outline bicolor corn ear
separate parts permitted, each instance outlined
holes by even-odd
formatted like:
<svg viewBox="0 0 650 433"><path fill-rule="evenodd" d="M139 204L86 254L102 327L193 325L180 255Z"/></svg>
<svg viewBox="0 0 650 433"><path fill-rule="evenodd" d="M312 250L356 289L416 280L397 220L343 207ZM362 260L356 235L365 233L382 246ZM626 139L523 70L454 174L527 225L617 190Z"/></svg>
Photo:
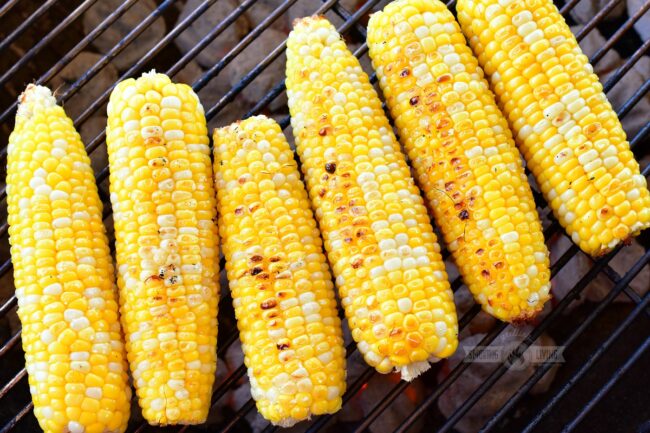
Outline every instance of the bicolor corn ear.
<svg viewBox="0 0 650 433"><path fill-rule="evenodd" d="M517 142L549 205L562 226L581 249L594 257L602 256L650 226L650 195L645 177L641 174L619 119L609 103L597 76L567 24L551 0L541 0L533 3L516 1L499 2L492 0L465 0L458 3L458 19L473 49L485 68L498 99L511 123ZM497 21L501 24L495 33L488 23ZM488 46L481 42L491 35L494 39ZM500 61L509 56L513 61ZM509 35L505 41L501 35Z"/></svg>
<svg viewBox="0 0 650 433"><path fill-rule="evenodd" d="M381 373L398 371L403 379L410 380L429 368L429 358L450 356L457 347L457 320L451 292L437 242L421 197L377 95L354 55L349 51L331 23L323 19L299 27L292 32L287 53L287 90L293 131L312 202L322 231L329 260L332 266L353 337L366 361ZM320 44L308 44L313 35L319 38Z"/></svg>
<svg viewBox="0 0 650 433"><path fill-rule="evenodd" d="M107 145L110 162L110 185L116 241L116 252L122 316L133 379L144 418L152 425L199 424L205 421L209 409L216 362L218 286L218 239L212 169L205 117L197 97L189 86L174 83L165 75L153 71L120 83L111 94L111 108L108 114Z"/></svg>
<svg viewBox="0 0 650 433"><path fill-rule="evenodd" d="M81 432L96 429L104 431L124 432L129 418L131 393L128 383L126 359L119 322L114 270L102 217L102 207L89 159L72 121L59 106L49 88L30 84L20 96L15 128L10 137L7 158L7 193L9 232L19 317L22 324L22 340L35 415L42 429L49 432Z"/></svg>
<svg viewBox="0 0 650 433"><path fill-rule="evenodd" d="M465 282L485 311L504 321L517 322L534 317L550 297L550 275L548 254L532 194L506 120L500 111L478 65L455 20L444 4L438 1L403 0L392 3L373 17L367 30L370 56L376 68L380 84L397 127L401 141L408 153L442 234ZM403 46L398 42L404 38L415 41Z"/></svg>
<svg viewBox="0 0 650 433"><path fill-rule="evenodd" d="M216 130L214 134L215 161L223 161L214 165L222 239L237 321L251 384L251 392L262 415L273 424L288 427L313 415L336 412L340 409L345 388L345 351L332 281L326 258L322 251L322 240L292 151L277 122L263 116L256 116Z"/></svg>

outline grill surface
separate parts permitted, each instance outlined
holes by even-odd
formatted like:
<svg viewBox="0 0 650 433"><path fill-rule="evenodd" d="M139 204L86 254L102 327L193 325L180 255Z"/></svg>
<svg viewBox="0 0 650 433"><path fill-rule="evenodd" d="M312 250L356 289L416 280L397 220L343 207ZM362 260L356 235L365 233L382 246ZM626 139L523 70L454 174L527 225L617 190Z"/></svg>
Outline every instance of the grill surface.
<svg viewBox="0 0 650 433"><path fill-rule="evenodd" d="M567 361L550 391L537 398L528 393L553 366L552 362L539 363L534 372L483 426L484 431L537 431L545 428L560 429L558 424L549 424L548 414L558 415L566 431L580 431L598 422L600 409L614 406L614 395L625 395L628 407L648 408L648 397L642 384L648 382L647 375L625 383L630 387L622 392L615 387L630 370L638 372L649 359L646 350L650 345L649 294L640 295L628 285L650 261L647 234L641 236L644 253L620 275L609 264L621 248L594 262L568 293L556 299L552 309L512 350L507 362L501 363L447 419L436 412L435 401L467 372L472 363L461 362L436 381L435 373L428 373L414 385L393 381L385 394L373 400L363 419L346 423L335 416L322 416L297 426L294 430L311 432L334 430L383 432L382 425L387 409L421 380L430 388L415 399L412 409L396 415L397 432L416 431L451 431L508 371L510 363L523 354L543 332L555 333L557 344L565 347ZM98 0L48 0L40 3L23 0L7 0L0 7L0 23L5 30L0 31L0 84L4 91L0 99L0 162L4 173L7 137L13 125L17 95L29 81L46 84L130 8L140 0L126 0L87 35L80 30L80 16ZM27 384L11 276L12 267L8 251L5 182L0 183L0 193L0 319L0 432L37 430ZM340 17L339 31L351 42L359 42L355 55L367 58L364 29L368 13L385 3L378 0L369 0L350 11L334 0L278 0L270 15L259 22L243 39L214 63L192 86L197 92L216 79L228 65L246 56L245 49L264 36L263 32L299 2L307 4L310 12ZM246 12L257 6L255 0L244 0L210 30L196 47L181 55L171 42L218 0L207 0L177 25L169 24L165 36L131 67L120 75L120 79L135 76L153 67L172 76L180 72L195 56ZM622 0L610 0L576 35L579 41L596 28L609 38L591 57L592 64L601 61L608 52L616 49L625 60L603 84L608 93L650 49L650 40L640 41L632 27L650 8L650 0L646 0L640 10L618 20L603 22ZM157 8L57 97L64 105L159 17L172 24L179 14L174 0L157 1ZM205 108L210 127L225 124L220 115L237 102L238 95L270 66L283 68L284 42L274 48L232 86ZM253 430L247 421L255 415L254 401L249 399L221 417L221 422L208 424L212 430L241 432ZM219 363L238 338L226 289L220 302ZM589 303L566 315L567 308L600 273L610 280L614 287L599 303ZM213 411L245 379L244 364L217 377L212 399ZM344 411L351 411L352 402L379 376L365 365L360 374L350 381L344 399ZM650 117L646 112L641 129L629 139L638 160L649 153ZM566 236L539 193L535 192L541 217L551 219L544 232L548 242ZM77 129L103 109L115 82L73 119ZM95 167L101 197L104 202L104 217L112 239L111 209L108 200L108 166ZM268 106L286 90L281 80L244 115L268 113ZM646 79L622 105L614 107L623 119L650 90L650 79ZM583 255L573 244L551 263L554 277L577 255ZM85 142L88 153L105 152L104 131ZM476 347L486 347L509 326L498 322ZM156 431L141 421L136 402L129 432ZM461 329L469 328L481 309L476 304L459 319ZM614 424L626 432L643 421L642 415ZM572 0L559 4L565 17L582 0ZM613 302L621 293L632 301L629 307L613 306ZM168 431L204 431L206 426L172 428ZM288 115L274 115L284 129L289 125ZM277 428L266 424L254 431L275 432ZM347 346L348 357L353 357L357 347L352 343ZM451 282L455 292L463 285L459 277ZM594 329L601 329L595 342L587 339ZM644 177L649 175L650 165L641 166ZM474 349L465 359L478 355L482 349ZM604 376L595 378L594 371L605 371ZM578 401L570 405L567 394ZM625 348L616 342L627 341ZM454 0L448 6L454 10ZM226 287L222 271L222 286Z"/></svg>

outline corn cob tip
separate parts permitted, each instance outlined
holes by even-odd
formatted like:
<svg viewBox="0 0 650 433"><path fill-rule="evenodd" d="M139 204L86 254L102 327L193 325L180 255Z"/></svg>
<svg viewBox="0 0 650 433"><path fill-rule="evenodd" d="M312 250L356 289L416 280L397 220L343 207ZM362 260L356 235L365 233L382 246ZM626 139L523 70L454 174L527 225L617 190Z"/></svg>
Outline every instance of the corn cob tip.
<svg viewBox="0 0 650 433"><path fill-rule="evenodd" d="M27 118L31 117L36 107L48 108L56 105L56 99L49 88L34 84L29 84L26 88L24 92L21 93L18 99L18 103L17 116L27 117Z"/></svg>
<svg viewBox="0 0 650 433"><path fill-rule="evenodd" d="M403 367L396 368L396 371L400 373L401 379L407 382L410 382L425 372L431 367L430 362L439 360L438 358L432 357L428 361L413 362Z"/></svg>

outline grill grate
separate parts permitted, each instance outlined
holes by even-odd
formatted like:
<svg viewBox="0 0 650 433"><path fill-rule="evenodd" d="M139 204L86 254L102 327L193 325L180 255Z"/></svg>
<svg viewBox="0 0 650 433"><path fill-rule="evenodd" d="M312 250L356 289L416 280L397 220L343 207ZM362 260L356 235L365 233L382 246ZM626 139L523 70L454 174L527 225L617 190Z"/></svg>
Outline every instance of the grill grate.
<svg viewBox="0 0 650 433"><path fill-rule="evenodd" d="M575 285L510 353L508 361L501 363L447 419L441 418L435 429L449 432L497 382L508 371L510 363L523 354L543 332L561 322L568 307L598 275L603 275L615 285L599 303L592 306L579 324L558 343L572 350L573 344L608 308L621 293L633 301L634 307L587 359L543 404L541 409L525 420L523 431L533 431L632 325L650 317L650 294L640 296L629 284L650 261L650 251L647 246L640 258L621 275L609 264L621 248L592 263L590 269ZM33 9L26 18L0 41L0 51L3 55L44 17L57 8L71 12L32 46L18 55L17 61L0 72L0 88L23 88L21 72L31 65L43 50L49 48L78 21L79 17L98 0L47 0L37 8L26 6L19 0L8 0L0 8L0 20L5 20L21 8ZM0 296L0 366L8 366L0 375L0 407L16 406L9 412L0 409L0 433L11 431L32 431L35 427L19 346L20 330L11 335L8 323L16 320L16 296ZM281 0L273 11L191 85L197 93L213 80L221 80L220 73L234 61L276 21L286 14L298 1L313 6L312 13L336 15L342 22L338 30L353 40L355 35L362 43L354 54L360 58L366 55L364 17L386 1L369 0L351 12L334 0ZM609 92L650 49L650 41L635 43L632 28L650 8L650 0L646 0L640 9L609 30L611 36L591 57L592 64L596 64L615 47L623 46L628 51L625 62L615 70L604 84L604 91ZM58 97L61 103L67 102L158 19L174 13L175 0L160 0L151 14L136 26ZM166 64L159 59L177 36L190 26L219 0L207 0L171 29L143 56L120 76L119 80L138 75L148 67ZM114 25L139 0L126 0L41 74L35 83L47 84L104 31ZM284 53L286 41L274 48L211 106L206 106L206 116L211 127L220 124L218 116L225 108L237 103L237 96ZM650 335L646 329L641 342L627 358L620 360L614 372L578 411L564 431L574 431L614 385L642 356L650 344ZM432 409L432 404L464 374L472 363L461 362L415 404L414 411L400 415L396 432L415 431L415 423ZM216 23L193 48L178 58L165 72L173 77L186 67L209 44L256 4L256 0L243 0L220 22ZM550 361L538 365L535 371L486 422L482 431L499 430L527 396L532 388L553 367ZM356 433L367 431L412 384L397 382L350 430ZM3 182L0 192L0 246L0 278L13 288L8 272L12 269L7 247L6 190ZM6 136L12 126L16 107L15 94L0 103L1 134L0 165L6 162ZM218 377L212 398L213 409L244 376L246 370L243 364L224 377ZM254 402L250 398L218 428L221 432L242 431L242 421L254 411ZM117 82L114 82L73 120L78 129L103 107ZM377 376L372 368L366 367L350 384L343 399L345 406ZM544 232L546 240L566 236L538 192L534 192L540 215L552 221ZM266 111L271 103L286 90L282 79L246 112L247 117ZM579 41L603 22L622 0L611 0L576 34ZM650 79L646 79L617 110L619 116L623 119L650 90ZM231 345L239 339L236 328L220 322L218 355L222 360ZM629 142L639 158L644 151L648 153L650 119L646 113L645 124ZM509 326L499 322L464 359L475 358ZM104 203L104 220L110 222L111 210L105 185L109 167L102 167L96 174L100 195ZM296 430L314 433L323 430L336 415L326 415L298 425ZM551 266L552 276L556 276L574 257L583 254L572 244ZM477 304L458 319L461 330L469 326L480 310ZM85 144L89 154L104 146L105 135L103 131ZM128 432L154 431L153 427L132 419ZM566 18L571 10L582 0L570 0L562 5L561 12ZM220 303L220 315L229 308L231 297L224 295ZM172 431L201 431L200 427L175 427ZM463 285L459 277L451 282L455 292ZM288 115L278 119L284 130L289 124ZM355 343L347 345L348 359L356 350ZM267 424L260 430L266 433L279 429ZM20 404L7 404L15 394ZM647 178L650 168L648 164L642 172ZM449 7L454 8L455 0L451 0Z"/></svg>

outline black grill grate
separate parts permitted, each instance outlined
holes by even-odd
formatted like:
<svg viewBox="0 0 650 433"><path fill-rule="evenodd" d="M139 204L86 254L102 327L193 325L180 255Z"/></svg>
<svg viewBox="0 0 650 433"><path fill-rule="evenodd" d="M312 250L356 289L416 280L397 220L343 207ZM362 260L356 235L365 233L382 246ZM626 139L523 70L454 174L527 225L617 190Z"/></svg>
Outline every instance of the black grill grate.
<svg viewBox="0 0 650 433"><path fill-rule="evenodd" d="M563 320L561 315L597 275L602 274L614 284L614 288L598 303L592 306L579 324L558 343L572 350L573 344L611 305L622 292L634 303L634 307L577 370L545 400L538 411L525 420L523 431L534 431L543 420L633 324L643 320L648 324L650 295L640 296L628 285L650 261L650 251L646 245L644 254L620 276L609 264L621 248L592 263L591 268L515 348L509 356L510 362L521 355L542 333ZM45 17L55 9L68 11L63 19L19 56L14 64L5 65L0 71L0 87L19 91L25 83L18 77L77 22L81 15L97 1L48 0L36 7L25 6L26 0L7 0L0 8L0 21L26 7L30 14L4 36L0 43L0 55L4 55L16 41L20 41ZM11 431L30 431L35 427L19 345L20 330L11 336L8 323L16 320L16 297L12 295L0 300L0 366L7 368L0 375L0 406L11 410L0 409L0 433ZM213 80L221 80L220 73L252 43L299 1L313 6L311 12L335 14L343 21L338 31L362 43L354 53L360 58L367 55L367 46L363 41L367 14L386 2L378 0L368 0L353 11L347 10L335 0L283 0L238 43L191 85L197 92ZM638 11L608 30L611 35L590 59L594 65L615 47L624 46L625 60L603 85L608 93L650 49L650 41L635 42L633 26L650 8L650 0L646 0ZM67 102L157 19L173 12L176 0L159 0L155 10L135 27L64 92L56 95L61 103ZM641 341L627 357L618 360L618 367L586 403L580 406L565 431L575 430L595 406L642 356L650 344L650 334L646 325ZM139 0L126 0L93 30L81 38L58 60L38 73L36 83L46 84L134 5ZM148 67L167 64L159 60L176 37L193 24L216 0L207 0L170 30L148 52L120 76L119 80L138 75ZM400 416L397 432L415 431L414 423L430 411L437 400L472 364L462 361L415 403L415 409ZM250 83L283 54L286 46L285 41L274 48L211 106L205 106L209 124L220 124L218 116ZM223 21L216 23L197 45L177 59L165 72L171 76L177 75L204 48L251 8L255 6L256 0L242 0ZM483 425L483 431L501 430L515 409L520 408L532 387L552 368L552 362L541 363L523 385L513 390L513 396ZM450 431L508 370L508 363L501 363L447 419L439 417L439 424L425 430ZM398 381L350 430L359 433L367 431L411 385ZM11 283L7 276L12 267L7 249L6 190L3 182L0 192L0 244L4 245L0 257L0 278ZM16 103L13 95L0 104L1 135L0 164L5 165L7 134L13 125ZM212 399L213 408L245 376L246 368L242 365L224 377L218 377ZM250 398L216 429L223 431L242 431L242 421L256 409ZM370 367L366 367L350 384L344 398L345 405L363 390L377 374ZM599 26L622 0L610 0L577 34L578 41ZM73 121L78 128L106 104L115 81ZM218 355L221 359L238 337L236 327L220 322ZM280 81L246 113L246 117L261 113L285 90L284 81ZM650 116L646 115L645 124L629 142L639 158L648 151ZM541 216L553 221L544 231L545 238L566 236L539 194L535 192ZM650 79L646 79L628 100L616 109L621 118L625 117L650 90ZM103 167L96 174L100 195L104 203L104 220L110 221L111 210L105 185L109 167ZM316 432L324 430L336 415L327 415L298 425L296 431ZM552 265L552 276L556 276L574 256L583 254L572 244ZM487 347L508 326L499 322L476 346ZM459 321L461 329L467 328L481 310L475 304ZM105 132L86 142L86 149L90 154L105 144ZM128 431L139 432L156 430L140 421L131 421ZM562 5L561 11L567 18L569 13L581 0L570 0ZM175 427L169 431L200 431L203 427ZM224 295L220 305L220 313L228 308L231 298ZM459 277L452 281L454 292L463 285ZM348 358L357 350L353 343L347 346ZM290 124L286 115L279 120L284 129ZM270 424L260 430L266 433L278 430ZM476 348L465 359L471 358L481 352ZM650 166L644 166L642 174L648 177ZM15 397L19 402L7 402ZM448 7L455 8L452 0Z"/></svg>

